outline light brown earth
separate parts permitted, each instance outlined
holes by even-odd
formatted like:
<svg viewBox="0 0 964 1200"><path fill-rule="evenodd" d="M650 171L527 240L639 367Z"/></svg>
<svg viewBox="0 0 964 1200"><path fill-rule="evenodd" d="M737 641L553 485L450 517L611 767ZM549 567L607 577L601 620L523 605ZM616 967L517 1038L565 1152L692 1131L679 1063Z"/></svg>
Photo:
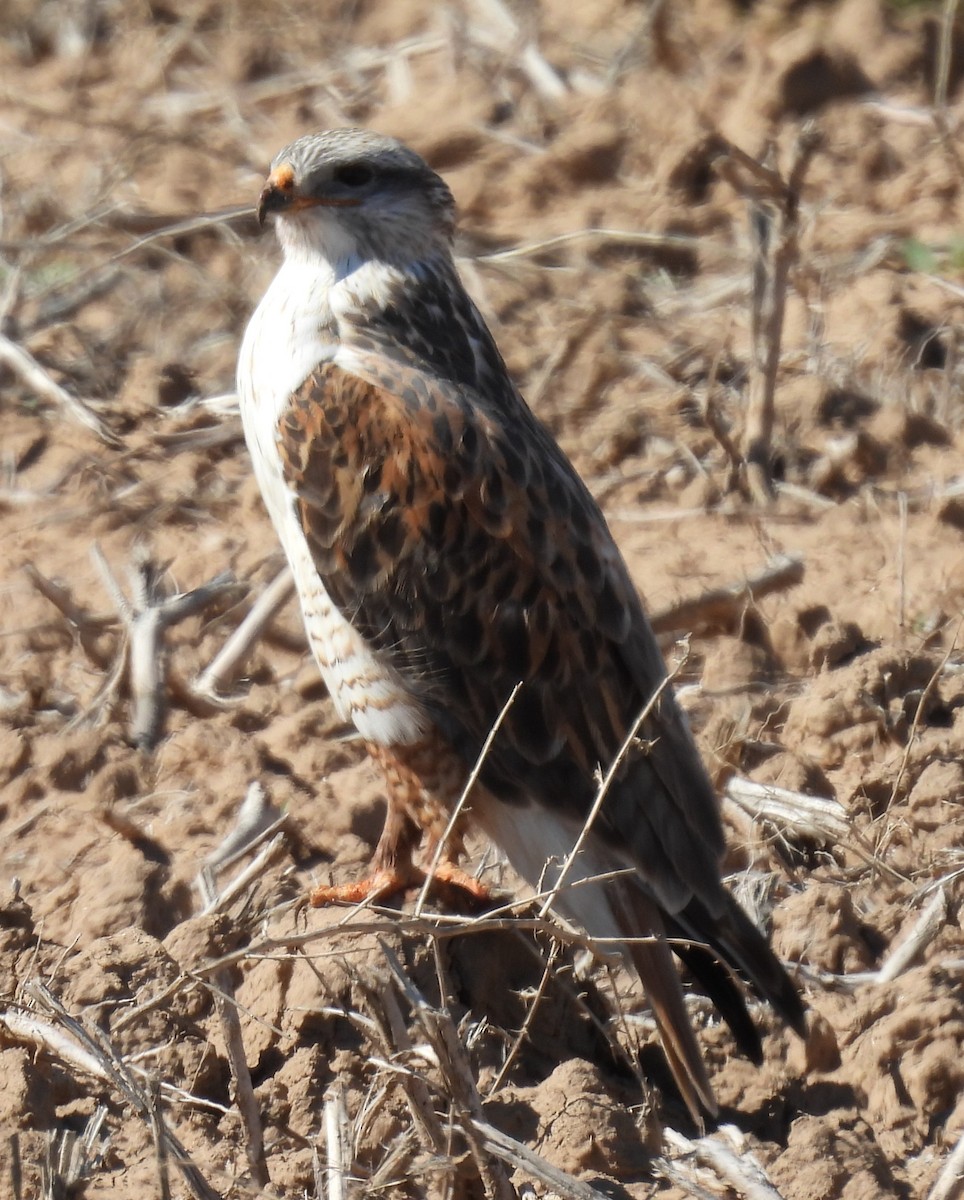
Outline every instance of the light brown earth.
<svg viewBox="0 0 964 1200"><path fill-rule="evenodd" d="M173 219L254 203L267 162L285 141L314 128L357 123L405 137L447 176L461 205L461 265L522 388L599 497L651 612L747 578L781 552L803 558L803 581L694 634L679 683L720 788L733 772L839 802L836 826L804 837L725 808L733 848L727 865L797 972L818 1029L807 1050L764 1014L766 1065L747 1064L704 1004L693 1007L736 1154L756 1159L784 1200L924 1200L964 1131L964 1018L959 910L964 878L964 462L964 217L961 140L964 14L947 33L946 107L936 118L941 6L867 1L671 5L549 0L542 5L460 4L218 0L73 4L10 0L0 11L0 277L4 333L116 435L108 445L7 365L0 366L0 1011L0 1195L147 1198L163 1195L150 1122L115 1080L96 1078L51 1033L65 1028L41 987L123 1058L141 1095L159 1087L162 1113L214 1196L254 1196L209 963L236 951L220 981L234 987L265 1143L271 1197L317 1196L313 1154L325 1159L324 1100L336 1086L345 1099L353 1195L483 1196L458 1110L406 1002L387 1035L388 945L433 1006L440 1004L436 966L489 1122L610 1197L684 1196L659 1165L665 1152L711 1195L738 1195L662 1137L664 1127L695 1136L650 1047L643 1051L644 1088L574 1010L567 954L505 1075L499 1076L542 975L521 934L478 931L436 943L412 924L413 898L371 930L337 931L345 911L306 911L299 901L314 882L357 874L379 833L379 782L356 745L343 741L289 603L257 646L222 709L191 698L191 684L281 565L230 405L205 403L230 391L239 335L278 258L251 218L171 232ZM773 453L778 496L763 507L732 486L720 428L740 444L751 368L748 207L707 151L711 128L787 172L802 123L813 117L825 138L807 175L777 390ZM145 547L171 593L231 571L240 586L169 632L170 712L155 752L134 749L116 606L91 555L97 545L125 590L134 547ZM215 916L206 916L194 880L229 831L252 779L288 814L287 836L271 861ZM85 1129L100 1105L106 1107L84 1179L72 1191L40 1190L45 1148ZM873 978L942 887L947 901L917 956L888 983ZM413 1121L402 1084L407 1070L423 1078L445 1144ZM70 624L29 572L57 581L92 623ZM591 1000L606 978L579 961L578 989ZM643 1011L628 979L617 979L626 1013ZM171 1195L193 1194L171 1160ZM646 1020L614 1035L652 1041ZM223 888L251 857L218 873Z"/></svg>

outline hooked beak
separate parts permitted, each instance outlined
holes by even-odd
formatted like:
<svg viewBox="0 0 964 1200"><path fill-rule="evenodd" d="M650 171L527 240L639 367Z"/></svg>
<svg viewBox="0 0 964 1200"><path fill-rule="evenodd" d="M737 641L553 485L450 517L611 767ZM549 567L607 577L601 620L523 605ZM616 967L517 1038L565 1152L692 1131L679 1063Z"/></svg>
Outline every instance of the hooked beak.
<svg viewBox="0 0 964 1200"><path fill-rule="evenodd" d="M271 171L261 192L256 212L259 225L263 228L268 212L279 212L294 206L296 195L294 180L294 171L289 163L282 163Z"/></svg>

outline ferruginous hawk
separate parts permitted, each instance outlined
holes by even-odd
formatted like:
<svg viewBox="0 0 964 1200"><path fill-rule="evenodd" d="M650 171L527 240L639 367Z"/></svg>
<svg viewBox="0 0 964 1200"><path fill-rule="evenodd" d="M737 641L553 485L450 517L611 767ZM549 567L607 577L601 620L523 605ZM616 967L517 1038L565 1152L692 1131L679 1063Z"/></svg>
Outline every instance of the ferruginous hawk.
<svg viewBox="0 0 964 1200"><path fill-rule="evenodd" d="M551 888L586 822L601 782L649 699L660 693L622 759L554 904L596 938L644 938L623 945L647 992L674 1077L692 1113L716 1111L712 1089L686 1013L673 950L723 1013L743 1050L759 1062L761 1044L731 966L798 1031L804 1031L804 1007L782 966L721 881L722 830L717 801L688 727L665 680L665 667L630 576L597 505L567 459L518 393L483 319L463 288L453 261L454 202L447 186L416 153L392 138L348 128L302 137L277 154L260 197L258 218L273 214L285 260L248 325L240 353L238 387L245 434L263 497L294 573L310 644L335 705L355 726L386 775L388 811L368 882L318 891L318 900L359 898L408 884L420 876L411 859L424 833L430 860L490 731L520 684L487 753L466 809L530 884ZM461 820L445 845L437 877L482 891L459 867Z"/></svg>

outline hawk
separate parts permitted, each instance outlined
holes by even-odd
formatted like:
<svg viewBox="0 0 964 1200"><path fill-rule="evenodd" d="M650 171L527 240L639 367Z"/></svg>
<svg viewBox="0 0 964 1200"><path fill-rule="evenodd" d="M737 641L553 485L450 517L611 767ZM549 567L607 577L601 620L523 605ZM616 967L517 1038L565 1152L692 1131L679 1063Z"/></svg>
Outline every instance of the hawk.
<svg viewBox="0 0 964 1200"><path fill-rule="evenodd" d="M385 773L388 809L369 881L317 892L319 902L383 893L424 877L412 860L424 835L429 857L438 849L469 777L499 717L465 812L500 848L523 879L544 890L561 883L553 905L595 937L616 940L647 992L673 1075L693 1116L716 1111L712 1088L685 1007L673 951L721 1011L745 1053L760 1062L761 1045L734 970L802 1034L804 1007L784 968L721 881L722 829L717 800L684 717L666 683L665 667L635 588L600 510L559 446L523 401L453 262L454 202L448 187L415 152L391 138L352 128L305 135L277 154L259 199L258 220L273 214L284 261L244 333L237 372L241 414L257 480L294 575L309 643L336 707L354 726ZM463 816L448 833L436 877L483 892L459 867ZM612 774L600 803L600 780Z"/></svg>

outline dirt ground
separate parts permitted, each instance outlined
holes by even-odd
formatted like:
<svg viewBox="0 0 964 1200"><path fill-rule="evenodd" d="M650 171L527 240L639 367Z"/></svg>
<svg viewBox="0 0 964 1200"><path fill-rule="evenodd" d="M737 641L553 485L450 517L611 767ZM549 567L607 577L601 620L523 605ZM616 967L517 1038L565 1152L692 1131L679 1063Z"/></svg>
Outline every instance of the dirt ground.
<svg viewBox="0 0 964 1200"><path fill-rule="evenodd" d="M754 1162L783 1200L942 1200L964 1194L947 1163L964 1130L964 950L958 917L964 882L964 407L963 14L942 30L941 5L877 0L660 3L548 0L539 5L213 0L9 2L0 11L0 432L0 1195L22 1198L333 1196L342 1159L350 1195L503 1197L500 1169L520 1195L618 1198L751 1195L706 1149L727 1146L744 1178ZM360 123L408 139L450 182L461 208L460 263L522 389L599 497L674 663L691 634L678 687L721 789L744 777L826 801L755 816L726 799L733 880L797 975L816 1029L806 1048L762 1010L766 1058L760 1069L741 1059L708 1005L692 997L725 1127L703 1143L666 1081L640 995L546 933L416 914L414 897L387 914L305 910L311 883L357 875L378 836L382 802L376 773L336 723L289 600L214 702L197 681L282 564L252 477L231 395L238 338L279 257L250 214L273 152L308 129ZM822 136L805 177L777 379L772 502L755 502L737 469L755 379L747 170L718 153L718 134L787 176L808 121ZM188 593L225 572L235 581L166 631L167 709L155 749L138 748L117 592ZM283 833L232 862L222 849L254 780ZM265 1185L226 1050L239 1029L264 1139ZM481 1118L566 1174L553 1184L464 1130ZM755 600L742 585L786 554L803 563L785 586ZM481 843L471 861L511 901L513 882ZM737 585L736 605L670 610L724 585ZM420 1017L392 974L392 959L428 1005Z"/></svg>

